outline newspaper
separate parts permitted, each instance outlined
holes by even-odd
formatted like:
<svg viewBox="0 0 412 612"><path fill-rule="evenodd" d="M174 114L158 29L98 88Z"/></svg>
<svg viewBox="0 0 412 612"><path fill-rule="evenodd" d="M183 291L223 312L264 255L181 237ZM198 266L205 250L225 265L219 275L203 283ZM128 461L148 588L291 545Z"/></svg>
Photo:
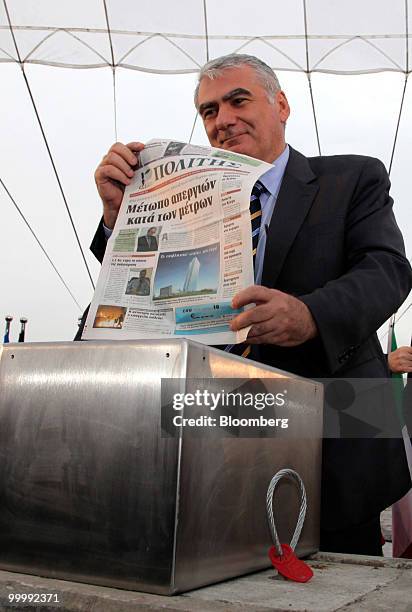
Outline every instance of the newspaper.
<svg viewBox="0 0 412 612"><path fill-rule="evenodd" d="M242 155L219 149L166 140L150 140L140 154L140 162L130 185L126 187L116 224L109 240L97 285L82 337L88 339L160 339L173 336L189 338L207 344L236 344L245 340L248 329L233 333L229 327L230 320L242 311L231 308L231 300L236 293L254 283L251 230L249 208L250 196L254 183L271 166L267 163Z"/></svg>

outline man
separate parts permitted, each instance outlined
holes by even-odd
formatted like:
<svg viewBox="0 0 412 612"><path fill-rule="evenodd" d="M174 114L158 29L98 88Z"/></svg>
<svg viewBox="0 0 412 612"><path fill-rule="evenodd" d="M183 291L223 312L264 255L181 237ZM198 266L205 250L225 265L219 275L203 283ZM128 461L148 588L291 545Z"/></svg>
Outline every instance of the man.
<svg viewBox="0 0 412 612"><path fill-rule="evenodd" d="M251 325L247 340L253 347L252 357L266 364L312 378L333 376L352 377L387 377L387 365L375 332L405 299L411 287L411 269L405 257L402 238L393 216L388 177L383 165L376 159L358 156L343 156L306 158L285 144L285 128L290 112L288 101L271 69L257 58L243 55L233 55L217 59L202 68L194 99L212 146L249 155L274 165L260 180L264 187L261 197L262 219L255 264L255 285L242 290L233 298L233 307L238 308L252 303L256 306L234 318L231 325L234 330ZM398 440L323 440L321 550L370 554L381 554L379 512L407 492L410 483L406 462ZM143 143L133 142L126 145L115 143L95 172L96 185L103 202L103 220L92 244L92 250L99 259L103 257L106 239L116 219L124 187L130 183Z"/></svg>
<svg viewBox="0 0 412 612"><path fill-rule="evenodd" d="M128 282L126 292L127 295L146 296L150 295L150 280L146 277L147 269L142 269L139 273L139 277L132 277Z"/></svg>
<svg viewBox="0 0 412 612"><path fill-rule="evenodd" d="M152 227L147 230L147 235L138 237L138 243L137 252L154 251L158 251L157 227Z"/></svg>

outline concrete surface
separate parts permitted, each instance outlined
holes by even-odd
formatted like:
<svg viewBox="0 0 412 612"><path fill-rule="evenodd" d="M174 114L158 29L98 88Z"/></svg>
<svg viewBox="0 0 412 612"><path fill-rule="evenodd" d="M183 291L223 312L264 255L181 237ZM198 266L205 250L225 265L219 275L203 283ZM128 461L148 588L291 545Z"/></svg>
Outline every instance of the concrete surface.
<svg viewBox="0 0 412 612"><path fill-rule="evenodd" d="M359 611L378 612L383 611L412 612L412 561L371 557L318 553L309 562L316 574L308 584L294 583L277 578L272 570L265 571L172 597L166 597L70 582L8 572L0 571L0 611L30 610L66 612L127 612L137 610L155 611L220 612L282 612L286 611L315 612ZM8 604L8 595L15 593L52 593L58 595L60 604L14 605Z"/></svg>

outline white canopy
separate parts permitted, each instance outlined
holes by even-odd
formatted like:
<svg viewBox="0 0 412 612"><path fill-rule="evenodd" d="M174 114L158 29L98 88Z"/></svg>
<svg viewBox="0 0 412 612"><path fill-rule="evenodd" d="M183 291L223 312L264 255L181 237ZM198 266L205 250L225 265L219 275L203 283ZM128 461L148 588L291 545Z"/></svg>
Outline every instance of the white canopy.
<svg viewBox="0 0 412 612"><path fill-rule="evenodd" d="M99 266L87 249L102 209L93 184L93 171L113 141L145 140L160 136L202 143L206 141L191 100L197 71L206 60L232 51L256 54L276 70L293 109L287 132L288 142L308 155L356 152L382 158L391 173L397 218L404 234L409 258L412 251L412 225L409 212L410 152L412 148L412 96L408 79L412 54L412 9L407 0L346 0L290 0L282 3L275 0L181 0L177 2L138 0L72 0L69 4L47 0L6 0L0 6L0 72L2 87L0 102L0 202L3 223L0 251L2 283L0 315L28 316L27 340L69 340L74 334L78 315L90 300ZM411 297L399 311L397 333L399 342L409 343L412 325ZM59 273L59 277L31 232L35 235ZM13 322L11 338L16 340L18 323Z"/></svg>
<svg viewBox="0 0 412 612"><path fill-rule="evenodd" d="M129 0L72 0L69 4L48 0L30 2L26 0L8 0L0 10L1 26L1 61L13 61L74 68L123 67L148 72L173 74L195 72L210 58L231 52L243 52L258 55L277 70L328 72L338 74L357 74L380 71L408 72L407 35L412 23L405 0L386 2L371 0L305 0L291 0L284 2L273 0L256 0L252 3L235 0L181 0L176 2L140 0L136 3Z"/></svg>

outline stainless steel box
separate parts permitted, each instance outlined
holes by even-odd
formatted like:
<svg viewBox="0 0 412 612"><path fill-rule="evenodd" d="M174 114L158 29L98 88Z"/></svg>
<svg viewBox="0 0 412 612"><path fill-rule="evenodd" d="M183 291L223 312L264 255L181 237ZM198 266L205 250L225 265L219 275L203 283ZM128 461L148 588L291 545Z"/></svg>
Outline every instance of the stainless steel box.
<svg viewBox="0 0 412 612"><path fill-rule="evenodd" d="M265 497L269 480L278 470L289 466L298 472L307 486L308 512L298 549L301 556L318 550L322 419L322 386L187 340L156 341L11 344L0 347L0 567L9 570L162 594L173 594L264 568L270 565L267 554L271 541L266 518ZM254 438L191 436L184 429L181 437L162 437L161 420L161 379L178 378L183 392L211 379L276 379L291 391L288 409L294 429L288 435ZM299 494L292 482L282 481L276 493L275 518L282 541L290 541L299 509Z"/></svg>

